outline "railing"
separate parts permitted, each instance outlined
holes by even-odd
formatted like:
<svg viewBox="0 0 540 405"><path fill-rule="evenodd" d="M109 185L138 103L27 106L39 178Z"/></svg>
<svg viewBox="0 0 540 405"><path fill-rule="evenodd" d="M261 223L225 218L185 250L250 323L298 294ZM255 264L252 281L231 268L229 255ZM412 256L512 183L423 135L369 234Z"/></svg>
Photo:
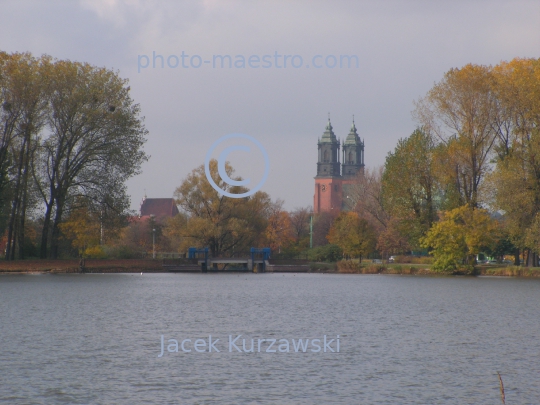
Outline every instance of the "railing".
<svg viewBox="0 0 540 405"><path fill-rule="evenodd" d="M223 259L242 258L246 258L250 257L251 253L248 251L237 251L233 252L223 252L221 253L217 256L212 256L213 259Z"/></svg>
<svg viewBox="0 0 540 405"><path fill-rule="evenodd" d="M156 252L155 254L156 259L166 259L183 258L187 257L187 253L169 252ZM148 252L144 251L137 254L141 258L150 258L150 260L153 256L153 252L151 251Z"/></svg>
<svg viewBox="0 0 540 405"><path fill-rule="evenodd" d="M271 256L272 259L279 260L283 259L292 260L309 260L308 253L275 253L273 252Z"/></svg>

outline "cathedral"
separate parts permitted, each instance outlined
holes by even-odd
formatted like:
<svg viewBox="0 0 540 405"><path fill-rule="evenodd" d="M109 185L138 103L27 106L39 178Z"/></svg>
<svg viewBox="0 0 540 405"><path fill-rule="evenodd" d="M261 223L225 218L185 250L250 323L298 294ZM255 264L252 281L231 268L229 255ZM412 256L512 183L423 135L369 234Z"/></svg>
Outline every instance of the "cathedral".
<svg viewBox="0 0 540 405"><path fill-rule="evenodd" d="M317 174L315 178L314 213L329 212L339 213L340 211L350 209L347 192L357 175L363 173L364 163L364 143L359 137L355 126L354 119L349 133L342 145L339 139L335 135L329 118L324 134L318 141L318 151ZM340 163L340 147L342 150L342 158Z"/></svg>

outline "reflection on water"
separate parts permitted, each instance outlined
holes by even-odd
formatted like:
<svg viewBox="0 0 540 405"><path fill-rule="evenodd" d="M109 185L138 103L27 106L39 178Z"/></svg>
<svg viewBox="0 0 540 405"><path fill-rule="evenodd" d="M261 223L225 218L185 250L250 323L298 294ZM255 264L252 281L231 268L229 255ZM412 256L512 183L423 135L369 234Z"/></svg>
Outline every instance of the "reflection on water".
<svg viewBox="0 0 540 405"><path fill-rule="evenodd" d="M115 274L111 275L0 276L0 402L10 404L48 403L83 404L189 403L214 404L500 404L497 370L501 372L505 383L507 404L540 404L540 324L538 314L540 306L539 280L488 278L441 278L388 276L308 274ZM282 352L240 353L236 351L166 353L160 358L161 338L178 340L218 338L226 340L241 334L247 344L256 339L314 339L340 335L340 352Z"/></svg>

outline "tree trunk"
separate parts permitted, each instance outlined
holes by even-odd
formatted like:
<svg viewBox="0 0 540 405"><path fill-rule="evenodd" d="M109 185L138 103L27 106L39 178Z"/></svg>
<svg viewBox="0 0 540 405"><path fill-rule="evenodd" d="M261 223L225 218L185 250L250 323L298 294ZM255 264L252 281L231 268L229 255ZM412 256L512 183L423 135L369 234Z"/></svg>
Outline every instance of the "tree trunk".
<svg viewBox="0 0 540 405"><path fill-rule="evenodd" d="M30 160L33 154L31 151L31 140L29 135L26 149L26 153L22 176L22 193L20 213L19 236L19 259L24 259L25 255L24 247L25 245L25 224L26 214L28 203L28 183Z"/></svg>
<svg viewBox="0 0 540 405"><path fill-rule="evenodd" d="M516 248L514 252L514 265L519 266L521 264L520 261L520 249L518 248Z"/></svg>
<svg viewBox="0 0 540 405"><path fill-rule="evenodd" d="M27 143L25 138L22 144L19 152L18 169L17 167L16 182L13 197L8 230L8 240L6 250L6 260L12 260L15 258L15 254L17 235L17 229L19 224L17 220L20 210L21 188L22 173L24 156Z"/></svg>
<svg viewBox="0 0 540 405"><path fill-rule="evenodd" d="M40 252L40 258L45 259L48 257L48 241L49 237L50 225L52 213L53 201L52 196L48 204L46 204L46 209L43 226L42 233Z"/></svg>
<svg viewBox="0 0 540 405"><path fill-rule="evenodd" d="M51 240L51 259L58 259L59 242L60 236L60 231L59 224L60 224L64 206L64 198L57 198L55 217L53 224Z"/></svg>
<svg viewBox="0 0 540 405"><path fill-rule="evenodd" d="M533 261L531 249L527 249L526 252L527 252L527 256L526 261L524 260L526 268L527 267L531 267Z"/></svg>

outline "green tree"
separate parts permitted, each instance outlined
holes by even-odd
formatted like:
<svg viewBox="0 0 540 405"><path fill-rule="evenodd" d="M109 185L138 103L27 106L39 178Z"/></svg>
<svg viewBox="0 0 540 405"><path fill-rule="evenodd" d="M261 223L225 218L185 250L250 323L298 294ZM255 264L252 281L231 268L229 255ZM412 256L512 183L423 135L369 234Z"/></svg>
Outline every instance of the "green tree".
<svg viewBox="0 0 540 405"><path fill-rule="evenodd" d="M436 147L432 137L422 129L417 129L407 138L399 140L394 152L388 154L385 164L384 173L382 177L382 193L384 206L387 212L398 221L395 228L406 237L409 244L415 248L419 248L419 241L431 227L436 220L437 212L441 197L435 175L433 154Z"/></svg>
<svg viewBox="0 0 540 405"><path fill-rule="evenodd" d="M420 242L423 247L431 249L435 259L433 269L443 272L451 272L462 267L472 271L476 255L486 248L494 248L499 238L499 225L486 211L466 205L449 211L442 212L440 221L434 224Z"/></svg>
<svg viewBox="0 0 540 405"><path fill-rule="evenodd" d="M129 200L125 192L125 182L132 176L140 172L140 166L147 158L142 149L147 132L139 116L140 108L130 97L126 80L119 77L115 72L83 63L67 61L57 61L45 66L48 81L47 96L50 111L47 118L50 135L39 145L38 158L33 163L33 172L45 209L44 222L41 240L41 257L47 257L50 236L50 257L58 258L59 225L66 209L72 199L83 196L103 204L108 200L115 200L115 206L127 208Z"/></svg>

